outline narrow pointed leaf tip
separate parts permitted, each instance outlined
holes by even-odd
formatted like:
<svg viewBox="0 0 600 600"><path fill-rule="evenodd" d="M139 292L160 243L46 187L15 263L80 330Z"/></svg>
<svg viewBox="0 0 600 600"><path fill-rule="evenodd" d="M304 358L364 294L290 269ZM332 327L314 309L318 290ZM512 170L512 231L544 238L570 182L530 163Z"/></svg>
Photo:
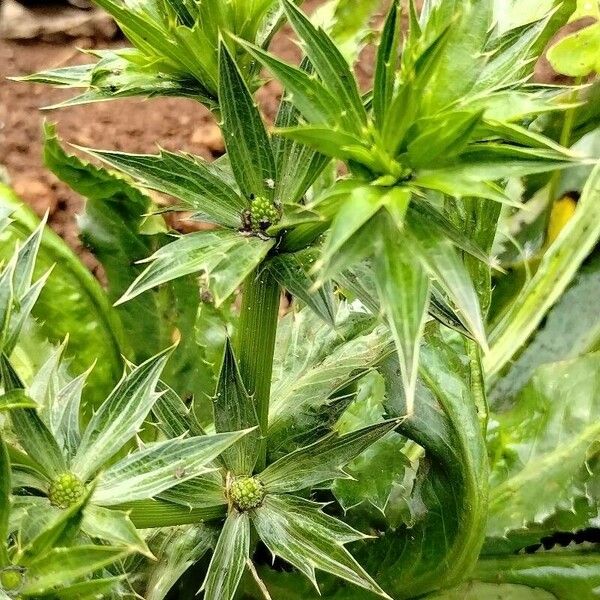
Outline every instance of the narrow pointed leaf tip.
<svg viewBox="0 0 600 600"><path fill-rule="evenodd" d="M394 429L400 423L401 419L393 419L366 427L342 436L332 434L304 448L299 449L285 456L269 466L260 475L260 479L268 492L281 493L298 491L333 479L347 476L343 471L343 467L355 458L370 446Z"/></svg>
<svg viewBox="0 0 600 600"><path fill-rule="evenodd" d="M262 507L256 510L252 520L259 536L274 556L278 556L293 565L310 580L318 591L315 569L322 570L380 596L391 599L350 554L343 545L368 537L344 523L322 512L322 505L294 496L268 495Z"/></svg>

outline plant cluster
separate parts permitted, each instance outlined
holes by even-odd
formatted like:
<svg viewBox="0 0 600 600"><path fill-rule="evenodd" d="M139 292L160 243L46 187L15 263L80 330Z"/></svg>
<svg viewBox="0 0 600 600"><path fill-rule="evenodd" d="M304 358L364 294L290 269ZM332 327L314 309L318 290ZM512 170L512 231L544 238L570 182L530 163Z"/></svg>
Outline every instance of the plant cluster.
<svg viewBox="0 0 600 600"><path fill-rule="evenodd" d="M185 153L136 154L78 147L94 164L66 151L53 125L45 125L44 160L53 172L88 200L80 220L82 239L103 265L108 283L103 290L57 237L34 218L5 187L0 188L0 519L0 599L191 598L201 592L206 600L323 598L542 599L576 600L596 597L600 586L599 523L600 398L597 311L590 304L600 286L600 265L595 247L600 236L599 87L591 78L598 61L587 54L590 39L599 42L595 25L553 47L548 55L557 69L582 79L571 87L533 84L534 64L560 27L586 9L570 0L527 11L490 0L427 0L421 8L391 0L378 37L373 83L365 92L352 70L376 1L332 0L311 18L292 0L96 0L118 23L133 47L93 53L97 62L30 75L25 80L84 90L61 106L131 97L177 96L196 100L212 111L223 132L227 154L213 163ZM254 97L269 72L285 89L273 127L267 126ZM283 24L289 24L304 54L300 65L286 64L270 51L270 41ZM170 231L163 214L178 211L210 227L184 234ZM293 300L280 318L282 291Z"/></svg>

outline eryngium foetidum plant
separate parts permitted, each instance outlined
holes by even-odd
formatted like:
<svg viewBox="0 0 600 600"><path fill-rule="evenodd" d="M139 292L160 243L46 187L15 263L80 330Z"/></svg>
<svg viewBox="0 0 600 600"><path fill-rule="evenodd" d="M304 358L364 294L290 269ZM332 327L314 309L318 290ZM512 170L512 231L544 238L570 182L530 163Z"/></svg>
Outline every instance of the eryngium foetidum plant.
<svg viewBox="0 0 600 600"><path fill-rule="evenodd" d="M93 418L72 450L65 448L66 433L44 415L43 401L12 414L13 428L37 467L41 500L61 510L98 480L89 500L90 512L108 506L111 516L144 528L183 527L156 533L158 564L150 565L144 597L160 600L195 561L193 591L202 586L206 600L231 600L238 594L276 598L309 597L297 573L317 585L315 570L323 571L327 598L360 599L372 594L406 599L460 584L473 572L483 546L488 507L489 467L485 440L488 418L482 362L489 345L485 319L491 300L492 247L502 206L522 207L506 187L507 179L543 174L583 163L575 154L530 125L539 114L565 110L564 89L530 84L534 61L574 8L574 2L559 3L541 20L500 33L494 26L494 1L427 1L420 13L408 3L409 31L400 34L400 2L392 1L379 42L373 88L365 95L332 36L314 25L295 3L166 0L97 2L116 17L135 49L103 56L97 65L41 73L28 79L87 89L74 103L157 93L193 97L208 106L220 122L228 155L212 164L190 155L165 152L153 155L82 149L143 187L174 197L173 211L190 211L194 220L212 223L215 228L182 235L157 250L117 303L121 305L176 279L196 274L202 300L216 309L228 305L240 286L244 293L233 337L220 345L218 381L212 399L212 417L202 429L193 415L204 414L202 398L194 398L191 407L158 379L165 352L132 370ZM184 448L212 440L228 440L197 473L187 453L163 465L164 487L135 480L127 466L162 448ZM290 22L306 56L298 67L284 63L265 49L276 19L261 29L262 19L272 8ZM266 127L253 95L260 65L269 70L286 88L273 130ZM110 452L100 443L124 417L115 407L123 389L149 369L144 405L131 401L131 426ZM151 409L160 440L123 458L111 458L138 431ZM78 179L94 168L56 151L57 141L50 128L51 167L58 173L75 165ZM282 288L307 306L278 322ZM22 431L40 431L51 450L42 454ZM593 178L581 200L586 207L598 191ZM345 162L347 175L337 178L332 160ZM7 357L3 379L15 382ZM265 549L279 560L270 569ZM210 562L201 560L212 546Z"/></svg>

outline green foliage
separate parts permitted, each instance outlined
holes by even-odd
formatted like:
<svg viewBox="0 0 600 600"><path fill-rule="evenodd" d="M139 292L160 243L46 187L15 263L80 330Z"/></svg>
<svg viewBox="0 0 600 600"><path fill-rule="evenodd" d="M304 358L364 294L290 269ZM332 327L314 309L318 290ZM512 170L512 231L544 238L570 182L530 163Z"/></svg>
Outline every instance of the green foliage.
<svg viewBox="0 0 600 600"><path fill-rule="evenodd" d="M227 154L213 164L184 153L139 154L82 148L66 153L52 124L45 127L44 161L55 174L87 199L80 221L82 239L104 267L108 286L103 291L65 248L3 191L0 211L0 598L191 598L200 592L206 600L273 599L453 598L566 600L597 597L599 557L594 535L600 509L597 324L594 308L598 237L597 86L547 86L531 83L535 62L560 27L585 8L573 0L535 3L441 0L386 4L332 0L310 16L292 0L97 0L117 21L134 48L92 52L97 63L46 71L24 79L84 90L62 106L132 96L170 95L195 99L210 108L223 132ZM549 58L563 72L585 77L594 67L594 25L550 48ZM285 87L273 128L268 124L257 101L262 66ZM303 55L298 66L272 54L271 37L286 22L293 30ZM365 43L376 40L372 85L366 91L353 66ZM170 231L163 213L184 212L194 232ZM570 193L566 218L557 218L563 193Z"/></svg>

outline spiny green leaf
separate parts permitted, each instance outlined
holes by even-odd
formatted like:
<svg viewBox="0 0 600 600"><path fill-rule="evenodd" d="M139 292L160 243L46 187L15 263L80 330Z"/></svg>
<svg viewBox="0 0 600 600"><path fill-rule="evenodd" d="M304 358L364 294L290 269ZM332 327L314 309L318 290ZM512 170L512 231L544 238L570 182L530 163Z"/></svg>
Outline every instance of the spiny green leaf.
<svg viewBox="0 0 600 600"><path fill-rule="evenodd" d="M57 591L52 590L35 596L44 600L96 600L100 597L111 597L110 594L120 594L119 583L124 582L126 578L125 574L119 576L91 579L91 580L62 587Z"/></svg>
<svg viewBox="0 0 600 600"><path fill-rule="evenodd" d="M318 590L314 569L319 569L325 571L385 598L390 598L377 584L344 547L344 544L363 539L367 537L344 523L321 512L321 505L293 496L267 495L262 506L255 511L252 520L259 536L274 556L279 556L291 564L308 577Z"/></svg>
<svg viewBox="0 0 600 600"><path fill-rule="evenodd" d="M116 505L115 508L128 512L130 519L138 529L144 529L162 527L169 527L190 524L196 524L206 521L225 518L227 505L210 506L194 509L178 504L158 499L151 499Z"/></svg>
<svg viewBox="0 0 600 600"><path fill-rule="evenodd" d="M408 414L412 414L417 377L420 345L428 312L430 283L426 271L418 259L404 248L394 227L387 221L382 221L379 234L380 238L374 261L374 278L381 307L386 317L394 338L400 361L400 368L406 393Z"/></svg>
<svg viewBox="0 0 600 600"><path fill-rule="evenodd" d="M54 437L38 415L35 409L28 408L11 411L11 420L16 434L22 447L33 460L42 467L45 476L52 479L67 471L65 458Z"/></svg>
<svg viewBox="0 0 600 600"><path fill-rule="evenodd" d="M290 23L303 43L304 49L324 84L339 101L347 114L343 119L349 130L357 133L361 133L361 127L366 124L367 116L354 78L348 64L334 43L325 32L314 27L306 16L289 0L283 0L283 5Z"/></svg>
<svg viewBox="0 0 600 600"><path fill-rule="evenodd" d="M543 325L538 330L527 347L511 365L507 372L494 385L490 392L490 402L501 407L506 405L528 382L536 369L544 364L559 362L581 356L600 347L600 325L598 318L596 298L600 296L600 259L595 255L582 267L572 285L549 312Z"/></svg>
<svg viewBox="0 0 600 600"><path fill-rule="evenodd" d="M338 101L322 82L318 80L314 75L281 61L259 47L239 41L252 56L262 63L264 67L269 69L285 87L286 93L290 95L290 101L309 123L324 125L340 125L342 120L341 108ZM289 127L293 124L279 121L276 127Z"/></svg>
<svg viewBox="0 0 600 600"><path fill-rule="evenodd" d="M146 261L151 263L118 301L118 305L126 302L144 292L164 283L185 275L200 272L207 288L213 295L216 306L220 306L236 289L264 258L274 244L274 240L263 240L257 237L244 236L236 232L224 230L222 231L204 231L189 234L162 248Z"/></svg>
<svg viewBox="0 0 600 600"><path fill-rule="evenodd" d="M597 452L591 448L600 438L600 396L598 392L598 369L600 355L593 354L563 363L545 365L539 368L530 383L519 395L514 410L494 416L499 422L500 459L495 466L490 502L490 518L488 522L488 536L500 538L517 534L529 524L541 523L560 509L567 510L572 509L576 498L589 495L586 486L592 470L588 463ZM540 495L539 490L542 485L549 493Z"/></svg>
<svg viewBox="0 0 600 600"><path fill-rule="evenodd" d="M229 158L233 167L233 171L239 186L246 199L265 197L272 200L277 174L271 144L259 111L230 52L225 43L221 41L219 55L219 99L223 120L222 127Z"/></svg>
<svg viewBox="0 0 600 600"><path fill-rule="evenodd" d="M85 509L84 513L84 517L81 527L84 533L92 538L98 538L115 546L123 546L128 548L132 551L141 553L150 558L154 558L145 541L136 529L126 513L113 509L108 509L90 503Z"/></svg>
<svg viewBox="0 0 600 600"><path fill-rule="evenodd" d="M202 476L182 482L171 488L161 493L159 497L170 502L184 506L190 509L223 506L227 505L223 475L222 471L213 471Z"/></svg>
<svg viewBox="0 0 600 600"><path fill-rule="evenodd" d="M276 129L274 134L289 138L297 142L308 146L325 155L342 160L356 160L357 153L361 153L361 161L374 170L377 170L378 166L374 159L368 152L368 148L364 139L353 133L349 133L346 129L330 128L319 125L305 125Z"/></svg>
<svg viewBox="0 0 600 600"><path fill-rule="evenodd" d="M42 108L47 110L100 102L121 98L138 97L170 96L190 98L200 102L211 108L216 107L216 99L213 93L188 75L175 72L157 72L144 64L145 59L143 53L133 48L128 48L121 50L95 50L93 54L99 58L97 63L70 66L47 70L13 79L22 82L48 84L56 87L70 89L83 88L82 92L75 96Z"/></svg>
<svg viewBox="0 0 600 600"><path fill-rule="evenodd" d="M321 270L319 283L334 274L329 266L333 258L339 255L343 250L344 245L365 225L369 222L382 207L386 200L385 190L372 186L356 186L347 197L342 199L340 207L331 225L323 251L321 261L317 264ZM369 248L364 250L369 253Z"/></svg>
<svg viewBox="0 0 600 600"><path fill-rule="evenodd" d="M149 413L158 396L155 390L161 373L173 349L169 348L137 367L119 383L94 415L83 434L81 443L71 465L72 469L82 480L86 480L117 452L135 435Z"/></svg>
<svg viewBox="0 0 600 600"><path fill-rule="evenodd" d="M68 355L74 372L83 372L97 359L97 364L89 379L84 395L89 404L97 406L118 380L122 371L121 336L120 324L99 283L62 240L47 227L43 235L40 251L38 255L36 273L44 273L55 264L60 264L60 269L55 269L48 280L33 311L41 335L55 343L61 343L69 332L70 338ZM0 205L11 209L14 219L9 228L0 234L0 258L7 259L6 251L11 251L16 241L25 239L39 226L39 221L33 212L20 202L9 188L0 186ZM69 311L65 309L68 298ZM62 299L58 304L56 298Z"/></svg>
<svg viewBox="0 0 600 600"><path fill-rule="evenodd" d="M158 421L157 426L165 435L168 439L185 436L189 434L194 436L201 435L205 433L201 426L197 422L194 415L175 391L173 390L163 382L159 381L157 389L160 394L152 409L152 411Z"/></svg>
<svg viewBox="0 0 600 600"><path fill-rule="evenodd" d="M581 600L592 600L597 597L597 591L600 584L600 565L597 552L593 550L574 551L570 550L537 553L530 555L519 555L484 559L478 564L473 576L477 580L503 585L490 591L500 593L508 583L518 587L517 590L525 588L528 592L515 596L515 600ZM548 592L544 595L531 595L531 590Z"/></svg>
<svg viewBox="0 0 600 600"><path fill-rule="evenodd" d="M386 112L392 100L398 60L398 51L400 38L399 19L400 6L398 0L393 0L386 18L377 54L375 78L373 88L373 111L375 121L381 129L385 121Z"/></svg>
<svg viewBox="0 0 600 600"><path fill-rule="evenodd" d="M318 258L318 251L312 247L299 252L277 255L267 263L267 267L280 285L294 296L300 299L324 321L333 327L335 323L335 305L331 285L327 283L321 286L315 291L315 278L309 274L312 267Z"/></svg>
<svg viewBox="0 0 600 600"><path fill-rule="evenodd" d="M166 532L161 544L156 552L157 562L151 569L144 596L148 600L162 600L185 572L190 567L201 559L214 545L214 531L202 525L192 527L174 529Z"/></svg>
<svg viewBox="0 0 600 600"><path fill-rule="evenodd" d="M30 398L25 392L24 390L18 389L14 389L7 393L0 396L0 412L4 411L8 411L16 409L24 409L28 408L32 409L37 407L37 403Z"/></svg>
<svg viewBox="0 0 600 600"><path fill-rule="evenodd" d="M487 506L488 473L487 452L477 411L476 386L470 387L470 369L467 357L458 344L452 349L438 335L431 333L421 349L420 378L416 395L414 416L400 422L398 431L424 448L431 462L422 463L417 478L417 499L421 503L420 516L410 528L385 529L386 534L356 550L357 560L372 572L378 583L395 596L403 598L418 597L441 587L457 585L473 567L479 555L483 541ZM406 403L394 354L386 364L385 373L388 390L386 404L388 415L406 415Z"/></svg>
<svg viewBox="0 0 600 600"><path fill-rule="evenodd" d="M92 490L88 490L88 492L77 502L70 507L60 512L57 518L50 522L39 534L20 550L15 558L15 563L25 565L27 565L43 556L54 548L69 546L75 539L81 527L84 517L84 512L92 494Z"/></svg>
<svg viewBox="0 0 600 600"><path fill-rule="evenodd" d="M482 112L454 111L449 113L445 113L417 121L414 126L414 136L408 144L408 159L411 165L417 169L430 167L450 160L459 155L469 142L476 128L482 117Z"/></svg>
<svg viewBox="0 0 600 600"><path fill-rule="evenodd" d="M360 311L355 311L346 304L341 304L338 310L335 330L325 324L310 310L304 309L283 319L278 330L269 419L269 448L275 458L317 440L330 429L351 398L346 394L336 398L338 393L394 351L393 342L385 325L376 327L374 319Z"/></svg>
<svg viewBox="0 0 600 600"><path fill-rule="evenodd" d="M21 591L25 595L34 596L48 592L59 586L65 586L70 582L90 574L123 558L128 554L129 550L121 547L101 546L77 546L70 548L55 548L36 560L30 563L26 582ZM60 564L60 569L55 568Z"/></svg>
<svg viewBox="0 0 600 600"><path fill-rule="evenodd" d="M468 272L449 240L427 226L425 222L412 221L406 231L410 244L411 249L415 252L424 266L454 302L458 310L458 315L464 325L483 348L487 348L486 336L479 301Z"/></svg>
<svg viewBox="0 0 600 600"><path fill-rule="evenodd" d="M180 201L186 209L198 213L208 220L230 228L238 228L242 222L241 215L249 204L231 186L217 167L191 155L177 154L163 150L157 155L131 154L82 148L84 151L132 177L142 186L168 194Z"/></svg>
<svg viewBox="0 0 600 600"><path fill-rule="evenodd" d="M100 475L99 483L93 498L95 503L107 506L151 498L181 482L195 478L215 468L208 464L249 432L247 430L230 433L223 433L157 442L150 445L146 448L133 453L110 467Z"/></svg>
<svg viewBox="0 0 600 600"><path fill-rule="evenodd" d="M228 515L220 535L211 560L203 586L205 600L233 600L249 558L250 546L250 521L248 513L241 513L234 511Z"/></svg>
<svg viewBox="0 0 600 600"><path fill-rule="evenodd" d="M278 176L275 191L275 198L283 204L283 211L282 222L289 220L285 210L290 208L301 209L297 204L306 194L330 162L330 158L317 152L312 148L299 143L291 139L280 136L274 136L272 144ZM290 100L285 99L281 102L275 122L277 128L293 127L300 121L300 113Z"/></svg>
<svg viewBox="0 0 600 600"><path fill-rule="evenodd" d="M213 399L213 407L215 428L217 432L229 432L258 427L258 418L254 398L248 394L241 376L236 358L229 339L226 344L224 356L220 372L216 395ZM223 453L223 457L228 469L237 475L251 475L258 457L261 432L257 428Z"/></svg>
<svg viewBox="0 0 600 600"><path fill-rule="evenodd" d="M283 457L266 468L259 476L267 491L277 493L298 491L338 477L345 477L343 467L366 449L399 425L397 419L369 426L342 436L332 434L304 448L299 449Z"/></svg>

